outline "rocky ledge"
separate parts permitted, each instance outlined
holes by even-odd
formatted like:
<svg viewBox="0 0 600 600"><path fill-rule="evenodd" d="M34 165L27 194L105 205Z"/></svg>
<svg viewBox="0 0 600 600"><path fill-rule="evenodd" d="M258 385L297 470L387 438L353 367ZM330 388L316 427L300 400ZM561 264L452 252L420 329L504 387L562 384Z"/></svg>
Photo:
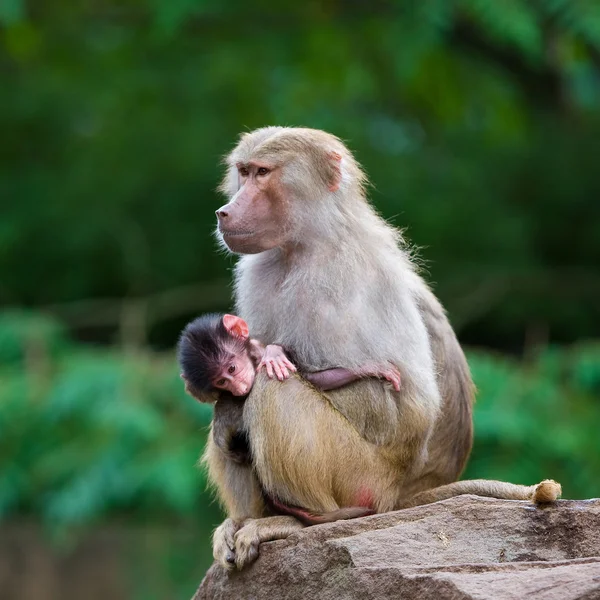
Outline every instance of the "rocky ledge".
<svg viewBox="0 0 600 600"><path fill-rule="evenodd" d="M581 501L564 500L540 509L526 502L490 499L471 496L462 496L430 505L348 521L310 527L283 540L261 544L258 562L241 572L228 572L215 564L209 570L193 600L339 600L352 599L369 600L397 598L423 600L514 600L600 600L600 499Z"/></svg>

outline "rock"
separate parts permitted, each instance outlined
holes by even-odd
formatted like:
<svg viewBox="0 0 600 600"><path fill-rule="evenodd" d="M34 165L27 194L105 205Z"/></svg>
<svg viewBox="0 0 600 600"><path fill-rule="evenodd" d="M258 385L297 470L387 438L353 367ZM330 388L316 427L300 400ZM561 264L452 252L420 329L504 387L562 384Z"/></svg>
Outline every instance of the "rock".
<svg viewBox="0 0 600 600"><path fill-rule="evenodd" d="M600 500L574 501L563 500L541 509L526 502L491 499L465 495L428 505L354 520L310 527L281 540L262 544L258 561L243 571L228 572L215 563L209 570L193 600L340 600L353 599L368 600L396 598L422 600L524 600L600 600Z"/></svg>

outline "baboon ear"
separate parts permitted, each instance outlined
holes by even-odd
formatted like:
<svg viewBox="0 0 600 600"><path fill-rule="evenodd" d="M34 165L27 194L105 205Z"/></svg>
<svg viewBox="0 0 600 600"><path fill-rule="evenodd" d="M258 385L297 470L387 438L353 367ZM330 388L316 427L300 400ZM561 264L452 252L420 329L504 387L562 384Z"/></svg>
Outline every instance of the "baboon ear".
<svg viewBox="0 0 600 600"><path fill-rule="evenodd" d="M342 177L341 166L342 157L339 153L334 151L327 152L327 157L330 168L329 187L330 192L334 192L338 190L340 186Z"/></svg>
<svg viewBox="0 0 600 600"><path fill-rule="evenodd" d="M247 323L241 318L235 315L225 314L223 317L223 324L226 330L232 335L239 338L243 339L247 339L249 336L249 329Z"/></svg>

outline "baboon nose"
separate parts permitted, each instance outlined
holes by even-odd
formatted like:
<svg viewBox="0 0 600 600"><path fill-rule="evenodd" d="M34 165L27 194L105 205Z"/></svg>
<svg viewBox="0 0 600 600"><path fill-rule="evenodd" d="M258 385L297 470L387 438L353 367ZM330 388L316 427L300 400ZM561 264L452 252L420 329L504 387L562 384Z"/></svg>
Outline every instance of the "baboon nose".
<svg viewBox="0 0 600 600"><path fill-rule="evenodd" d="M228 217L228 212L222 209L220 209L216 211L216 214L219 219L223 219L227 217Z"/></svg>

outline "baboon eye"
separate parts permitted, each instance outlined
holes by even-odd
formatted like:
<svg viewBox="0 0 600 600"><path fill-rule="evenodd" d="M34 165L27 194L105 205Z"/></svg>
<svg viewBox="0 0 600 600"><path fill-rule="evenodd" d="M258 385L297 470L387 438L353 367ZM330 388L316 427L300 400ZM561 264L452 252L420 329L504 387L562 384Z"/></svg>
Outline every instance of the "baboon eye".
<svg viewBox="0 0 600 600"><path fill-rule="evenodd" d="M225 379L221 379L217 381L215 385L217 386L221 386L225 385Z"/></svg>
<svg viewBox="0 0 600 600"><path fill-rule="evenodd" d="M234 373L236 369L235 365L231 365L228 370L229 375Z"/></svg>
<svg viewBox="0 0 600 600"><path fill-rule="evenodd" d="M249 175L249 171L248 168L244 167L240 167L238 170L239 174L243 177L247 177Z"/></svg>
<svg viewBox="0 0 600 600"><path fill-rule="evenodd" d="M260 175L266 175L268 172L269 174L269 169L268 169L264 167L260 167L259 169L258 167L257 173L260 177Z"/></svg>

